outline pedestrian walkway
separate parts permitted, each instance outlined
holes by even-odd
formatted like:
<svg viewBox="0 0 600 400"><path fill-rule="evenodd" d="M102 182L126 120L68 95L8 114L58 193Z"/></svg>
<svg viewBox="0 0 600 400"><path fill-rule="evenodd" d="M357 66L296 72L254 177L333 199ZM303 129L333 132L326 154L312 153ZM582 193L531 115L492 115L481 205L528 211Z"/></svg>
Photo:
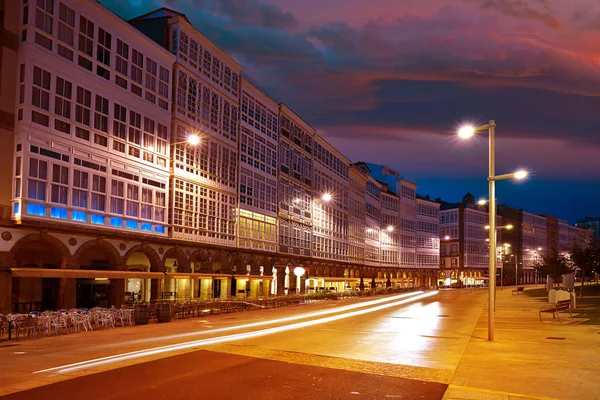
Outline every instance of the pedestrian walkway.
<svg viewBox="0 0 600 400"><path fill-rule="evenodd" d="M598 350L600 346L600 326L582 324L583 319L570 319L568 313L562 313L560 320L553 320L551 314L543 314L544 322L540 323L538 312L543 302L530 296L512 295L512 287L497 291L495 327L495 339L492 343L487 340L488 308L483 310L444 397L448 400L479 399L491 400L510 399L600 399L600 359Z"/></svg>

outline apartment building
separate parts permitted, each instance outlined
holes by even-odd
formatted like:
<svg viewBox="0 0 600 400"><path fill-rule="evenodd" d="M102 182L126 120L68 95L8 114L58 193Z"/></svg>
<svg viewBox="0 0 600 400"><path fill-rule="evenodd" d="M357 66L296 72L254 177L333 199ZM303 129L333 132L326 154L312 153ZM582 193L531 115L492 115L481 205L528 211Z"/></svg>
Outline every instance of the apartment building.
<svg viewBox="0 0 600 400"><path fill-rule="evenodd" d="M315 290L358 290L365 287L433 285L436 279L436 204L416 197L416 185L387 167L351 162L288 106L274 102L243 74L242 66L198 31L184 15L164 7L127 22L97 2L70 0L17 1L0 3L3 33L1 40L0 129L3 140L1 163L9 173L1 176L0 311L120 305L131 301L180 300L278 295Z"/></svg>
<svg viewBox="0 0 600 400"><path fill-rule="evenodd" d="M459 203L450 203L437 200L441 204L440 211L440 273L438 277L438 284L447 286L455 284L470 285L481 285L487 281L489 273L489 231L485 228L489 223L488 209L486 205L482 206L475 203L475 197L468 192ZM498 250L505 249L502 245L503 229L498 229L497 236ZM497 226L502 226L502 217L497 217ZM499 253L497 266L501 267L502 258Z"/></svg>

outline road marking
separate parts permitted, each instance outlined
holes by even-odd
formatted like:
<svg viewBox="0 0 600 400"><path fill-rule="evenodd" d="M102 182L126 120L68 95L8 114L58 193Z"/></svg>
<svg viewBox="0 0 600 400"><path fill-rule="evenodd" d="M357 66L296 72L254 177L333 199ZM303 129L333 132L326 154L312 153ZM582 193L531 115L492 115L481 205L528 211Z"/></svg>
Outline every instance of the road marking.
<svg viewBox="0 0 600 400"><path fill-rule="evenodd" d="M46 369L33 372L34 374L48 372L66 373L83 369L93 368L103 365L165 353L192 349L196 347L217 344L263 336L307 327L337 321L343 319L366 314L401 305L436 295L437 291L423 293L409 298L364 309L318 319L295 323L291 325L269 328L251 332L234 334L220 337L199 340L177 344L157 347L148 349L124 353L51 368Z"/></svg>

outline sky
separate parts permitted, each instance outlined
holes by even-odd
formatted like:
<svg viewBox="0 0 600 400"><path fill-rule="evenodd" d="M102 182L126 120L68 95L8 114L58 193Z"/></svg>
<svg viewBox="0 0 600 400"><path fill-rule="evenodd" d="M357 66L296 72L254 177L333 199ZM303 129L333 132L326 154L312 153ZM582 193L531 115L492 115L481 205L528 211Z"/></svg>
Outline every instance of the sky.
<svg viewBox="0 0 600 400"><path fill-rule="evenodd" d="M244 67L244 73L273 99L289 106L350 160L386 164L417 184L419 194L456 202L468 191L477 197L487 196L488 140L485 132L467 143L456 138L456 129L463 123L484 124L493 119L496 123L496 174L507 173L523 167L532 172L525 182L500 181L496 187L498 201L538 214L551 214L572 222L587 215L600 217L600 0L204 0L100 0L105 5L127 20L160 7L168 7L185 14L195 27Z"/></svg>

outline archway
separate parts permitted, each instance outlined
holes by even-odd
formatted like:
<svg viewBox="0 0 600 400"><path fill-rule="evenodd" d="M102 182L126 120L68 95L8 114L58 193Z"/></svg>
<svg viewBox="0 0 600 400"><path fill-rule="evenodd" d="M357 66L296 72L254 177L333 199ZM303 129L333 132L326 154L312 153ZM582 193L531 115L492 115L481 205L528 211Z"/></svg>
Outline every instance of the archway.
<svg viewBox="0 0 600 400"><path fill-rule="evenodd" d="M30 278L8 277L9 281L7 290L0 294L2 298L2 304L6 304L7 311L16 312L28 312L34 310L56 309L64 303L65 285L61 285L61 280L57 278ZM70 263L71 257L65 245L57 239L48 235L33 234L24 237L14 244L9 253L9 258L14 260L17 268L47 268L54 269L64 267L71 267Z"/></svg>
<svg viewBox="0 0 600 400"><path fill-rule="evenodd" d="M98 306L103 307L108 307L112 305L118 307L125 301L125 279L76 279L76 302L78 307L86 308L90 308ZM83 244L77 251L74 256L74 260L79 264L80 269L93 270L125 270L126 268L122 258L116 248L109 243L103 240L92 240Z"/></svg>
<svg viewBox="0 0 600 400"><path fill-rule="evenodd" d="M127 303L131 303L137 301L142 301L146 302L150 300L150 294L151 286L150 279L134 278L130 278L126 280L124 301ZM128 271L140 271L149 272L152 268L150 260L146 254L140 251L134 251L132 252L128 252L125 259L125 264Z"/></svg>

